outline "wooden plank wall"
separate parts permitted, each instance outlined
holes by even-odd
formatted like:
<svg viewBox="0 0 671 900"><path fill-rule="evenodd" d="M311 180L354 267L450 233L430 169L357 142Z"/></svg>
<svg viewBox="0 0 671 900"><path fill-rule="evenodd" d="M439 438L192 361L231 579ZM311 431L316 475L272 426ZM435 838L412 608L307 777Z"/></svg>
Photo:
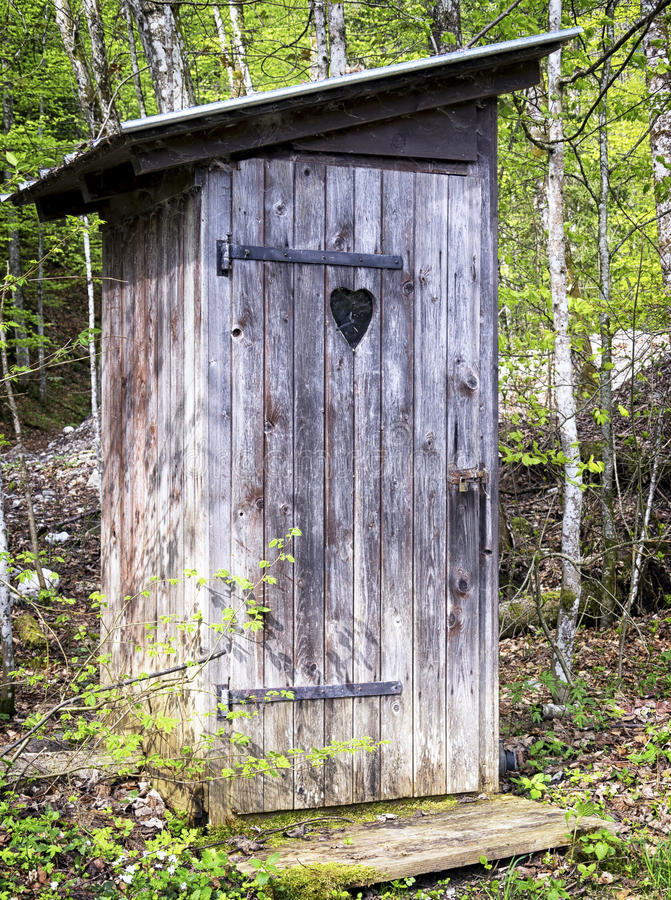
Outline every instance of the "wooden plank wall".
<svg viewBox="0 0 671 900"><path fill-rule="evenodd" d="M111 672L132 674L162 664L132 649L146 640L146 623L159 627L158 636L175 642L176 658L227 649L180 697L181 733L193 737L217 730L215 686L250 688L401 679L401 696L273 704L234 723L249 741L243 750L219 743L218 762L295 747L311 748L361 735L389 741L377 753L340 757L323 768L298 767L276 779L215 780L209 790L210 821L221 821L230 808L245 812L493 788L497 780L496 553L496 480L485 490L448 487L449 469L484 465L495 477L496 453L495 244L484 227L496 208L492 167L494 105L478 111L479 164L467 176L344 164L315 157L254 159L197 173L195 189L107 232L104 244L103 394L104 448L103 584L111 602L104 621L115 628ZM180 577L187 566L208 577L219 567L256 579L269 542L293 525L304 530L295 547L296 564L275 572L279 583L256 594L271 609L263 632L220 637L207 627L232 601L221 580L199 588L193 579L139 593L151 577ZM216 275L214 243L230 232L238 243L403 254L403 271L235 261L232 278ZM335 326L328 302L334 287L368 288L375 298L372 324L354 353ZM188 634L158 622L163 612L187 619L200 610L205 621Z"/></svg>
<svg viewBox="0 0 671 900"><path fill-rule="evenodd" d="M173 616L187 623L203 606L205 592L197 588L195 578L184 579L185 566L207 575L209 564L203 494L207 478L205 391L207 321L201 304L200 197L197 189L158 206L144 215L112 224L104 235L102 372L103 394L103 532L102 584L109 603L102 626L110 631L110 677L156 671L201 654L202 630L178 628L177 622L161 623L161 616ZM166 709L180 720L169 747L182 741L191 744L203 731L204 704L195 700L201 693L187 684L178 702L150 701L150 709ZM147 649L155 643L173 646L174 653ZM178 585L168 585L165 579L179 579Z"/></svg>

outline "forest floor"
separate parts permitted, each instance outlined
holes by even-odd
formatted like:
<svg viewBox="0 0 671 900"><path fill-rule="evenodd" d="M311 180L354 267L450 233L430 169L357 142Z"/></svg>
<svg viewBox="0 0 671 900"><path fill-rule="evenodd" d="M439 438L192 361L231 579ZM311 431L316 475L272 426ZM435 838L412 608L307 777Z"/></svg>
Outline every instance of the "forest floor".
<svg viewBox="0 0 671 900"><path fill-rule="evenodd" d="M542 706L550 700L549 680L550 650L536 629L501 641L501 732L507 747L515 751L520 769L502 781L502 790L554 802L581 815L596 814L611 818L620 827L618 840L601 837L580 840L569 851L541 853L521 859L352 891L365 900L401 898L559 898L589 896L629 900L671 897L671 607L640 615L629 633L622 681L616 679L619 633L584 627L579 632L575 658L578 683L568 715L544 720ZM200 851L197 846L214 838L208 831L189 829L182 815L169 809L142 774L110 776L91 766L80 772L5 785L0 794L0 900L29 897L52 898L136 897L159 898L259 897L270 889L250 884L224 868L218 851ZM17 694L17 715L0 730L0 752L24 733L30 717L46 711L68 691L80 661L95 653L98 639L98 611L89 596L98 588L99 508L90 422L68 433L28 441L30 482L42 544L48 548L47 566L62 577L58 593L71 601L36 604L18 598L14 617L35 616L40 631L15 642L21 676ZM24 499L15 452L2 456L12 557L19 562L29 548ZM54 721L26 750L58 751L70 747L61 719ZM295 890L276 888L277 900L326 900L332 896L316 885ZM60 543L46 543L49 535L61 535Z"/></svg>

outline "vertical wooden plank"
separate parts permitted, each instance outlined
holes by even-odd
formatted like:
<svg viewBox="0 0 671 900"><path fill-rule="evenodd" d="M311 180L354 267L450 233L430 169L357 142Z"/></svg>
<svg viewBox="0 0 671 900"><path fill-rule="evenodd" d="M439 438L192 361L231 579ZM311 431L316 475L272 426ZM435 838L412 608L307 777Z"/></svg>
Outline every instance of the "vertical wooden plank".
<svg viewBox="0 0 671 900"><path fill-rule="evenodd" d="M144 441L143 484L144 493L143 508L141 512L144 549L140 579L143 588L150 592L143 602L146 626L141 637L143 648L143 667L148 670L160 664L156 657L150 657L146 649L155 639L157 623L157 585L151 581L157 574L158 550L160 542L157 526L157 416L158 410L157 387L157 334L158 264L160 248L158 242L158 215L154 212L145 220L146 250L144 273L146 285L144 292L144 307L142 320L144 331L142 354L144 358L144 384L146 417L144 434L138 436L139 441Z"/></svg>
<svg viewBox="0 0 671 900"><path fill-rule="evenodd" d="M157 212L157 241L158 245L157 268L157 338L158 352L156 378L157 388L157 461L156 500L158 521L157 574L160 580L157 590L157 607L161 615L169 615L174 588L167 584L168 579L176 576L171 567L171 546L172 538L168 531L170 520L171 498L171 457L170 430L172 414L171 379L172 352L171 341L171 302L173 277L172 262L174 252L171 208L164 204ZM159 621L157 628L157 641L164 642L173 629ZM157 666L165 665L165 655L157 656ZM179 366L179 361L175 359L174 364Z"/></svg>
<svg viewBox="0 0 671 900"><path fill-rule="evenodd" d="M480 492L480 626L479 652L480 678L480 789L490 791L498 789L498 636L499 632L498 599L498 355L497 240L497 99L489 99L484 107L478 107L478 167L482 181L481 244L480 345L480 456L490 478L488 488Z"/></svg>
<svg viewBox="0 0 671 900"><path fill-rule="evenodd" d="M294 273L294 520L304 535L294 543L294 617L295 633L294 666L296 685L321 684L324 680L324 287L324 268L316 265L295 265ZM296 164L294 182L294 247L302 249L323 249L326 183L325 167L316 161L303 161ZM303 749L322 746L324 741L324 701L304 701L294 703L294 740L297 747ZM313 808L324 804L324 768L300 766L295 771L294 807Z"/></svg>
<svg viewBox="0 0 671 900"><path fill-rule="evenodd" d="M447 791L476 791L479 784L479 520L480 488L473 484L462 490L451 482L448 487L448 522L447 717ZM479 393L480 247L481 208L479 179L449 176L448 303L448 482L453 471L477 468L480 460Z"/></svg>
<svg viewBox="0 0 671 900"><path fill-rule="evenodd" d="M203 311L201 285L201 216L202 204L200 187L194 187L187 195L185 205L184 236L184 280L183 303L184 329L184 457L185 461L184 514L184 566L197 572L200 577L207 578L209 574L209 560L204 493L207 475L204 440L205 419L203 409L205 387L202 367L203 353ZM192 746L202 746L204 732L211 725L207 718L208 704L203 692L211 675L206 669L199 675L193 674L189 679L190 684L182 699L186 743ZM194 617L203 615L206 590L194 576L184 579L184 617L193 623ZM202 624L184 633L184 659L194 659L200 657L203 651L207 624Z"/></svg>
<svg viewBox="0 0 671 900"><path fill-rule="evenodd" d="M133 641L136 646L134 653L136 672L144 671L144 648L148 622L147 617L144 575L147 546L146 520L147 476L145 456L145 446L148 427L148 357L147 304L148 283L147 274L147 217L139 217L135 224L136 238L134 245L135 265L134 282L131 286L134 328L131 389L134 397L134 419L132 447L129 462L132 469L131 524L131 539L133 543L133 563L131 571L131 588L133 595Z"/></svg>
<svg viewBox="0 0 671 900"><path fill-rule="evenodd" d="M329 306L331 291L338 287L353 288L352 270L341 267L325 267L325 395L326 399L325 476L325 587L325 683L350 683L353 679L353 612L352 589L353 567L353 460L354 438L353 381L353 353L348 343L337 329ZM326 193L325 249L353 251L354 186L352 169L334 166L326 169ZM340 755L325 765L325 804L334 805L353 802L351 756ZM353 704L351 699L325 700L325 742L352 740Z"/></svg>
<svg viewBox="0 0 671 900"><path fill-rule="evenodd" d="M216 253L210 251L217 239L225 238L231 230L231 173L217 169L208 173L203 207L203 284L207 297L207 373L208 533L210 574L220 569L231 570L230 553L231 501L230 487L231 455L231 278L216 275ZM214 745L213 781L209 790L208 814L210 823L219 825L225 820L231 801L231 783L216 776L230 763L230 746L224 742ZM222 622L223 609L230 605L230 595L222 581L215 579L210 582L208 623ZM207 669L211 691L219 684L227 684L230 673L228 654L212 662ZM209 631L208 653L231 645L230 636L216 637L215 632ZM216 721L216 696L210 693L213 731L223 724Z"/></svg>
<svg viewBox="0 0 671 900"><path fill-rule="evenodd" d="M122 662L122 674L134 675L133 624L135 611L132 596L135 589L133 581L135 548L132 532L132 502L134 454L134 321L134 284L136 275L135 254L137 227L135 222L126 227L123 250L122 319L123 338L121 392L123 397L121 459L121 491L122 495L121 520L122 537L121 542L121 583L124 611L120 619L121 630L120 634L123 645Z"/></svg>
<svg viewBox="0 0 671 900"><path fill-rule="evenodd" d="M233 266L231 377L233 392L231 434L231 550L233 571L253 580L258 577L258 560L263 559L263 450L264 340L263 263L246 261ZM233 173L233 233L240 242L263 245L264 160L251 159L240 162L239 170ZM247 630L234 638L231 665L231 687L252 688L263 685L263 633ZM263 807L263 785L261 779L237 779L232 789L234 806L241 812L261 811ZM237 730L250 739L240 756L262 757L263 753L263 712L249 710L249 718L236 719Z"/></svg>
<svg viewBox="0 0 671 900"><path fill-rule="evenodd" d="M382 681L401 680L404 692L398 697L381 698L381 738L390 742L381 748L381 795L386 798L407 797L413 794L413 478L413 327L414 269L413 225L414 213L414 174L386 170L383 175L383 253L403 255L403 272L385 271L382 278L381 341L382 372L381 403L382 452L381 584L381 677Z"/></svg>
<svg viewBox="0 0 671 900"><path fill-rule="evenodd" d="M356 268L354 272L354 290L367 289L373 296L373 313L368 329L354 352L354 475L353 682L367 682L380 680L380 391L380 303L381 271L369 268ZM381 246L381 170L373 168L355 168L354 173L354 251L379 254ZM360 802L378 799L380 792L380 755L376 753L357 753L353 759L353 801ZM380 698L354 698L353 705L353 731L355 738L368 737L378 742L380 734Z"/></svg>
<svg viewBox="0 0 671 900"><path fill-rule="evenodd" d="M415 400L414 446L414 584L414 726L415 742L414 765L414 792L418 796L445 793L445 708L446 526L446 330L447 291L446 286L447 178L439 175L417 174L415 181L415 222L414 245L415 291L414 369Z"/></svg>
<svg viewBox="0 0 671 900"><path fill-rule="evenodd" d="M171 358L170 374L169 447L169 509L167 535L168 539L168 567L171 578L179 579L178 583L170 586L168 613L173 619L168 631L168 636L176 648L181 648L181 633L175 623L183 620L184 600L183 571L184 567L184 520L183 511L184 489L184 313L182 301L184 286L184 202L181 198L169 206L169 246L173 251L168 257L165 276L168 280L169 318L170 327L168 352Z"/></svg>
<svg viewBox="0 0 671 900"><path fill-rule="evenodd" d="M107 228L103 233L102 336L101 340L102 428L102 456L101 581L105 602L101 618L102 638L106 638L104 652L110 659L105 667L110 681L115 681L122 669L119 624L123 606L123 596L121 584L121 535L120 531L122 502L121 479L123 394L121 390L121 363L123 347L122 332L122 282L123 272L121 251L122 235L118 229Z"/></svg>
<svg viewBox="0 0 671 900"><path fill-rule="evenodd" d="M294 351L293 330L294 323L293 294L294 266L283 263L265 263L265 363L264 386L265 477L264 482L265 548L272 539L283 537L293 525L293 397L294 393L293 360ZM294 682L293 659L294 654L293 573L291 563L285 562L275 567L273 574L278 584L265 586L265 605L271 609L265 618L264 639L264 685L271 687L291 687ZM293 243L294 198L293 193L294 164L285 160L267 160L265 164L265 193L264 197L265 241L271 247L290 247ZM292 703L270 703L264 711L264 752L283 752L295 746ZM293 770L278 770L277 777L264 777L264 809L271 810L293 807Z"/></svg>

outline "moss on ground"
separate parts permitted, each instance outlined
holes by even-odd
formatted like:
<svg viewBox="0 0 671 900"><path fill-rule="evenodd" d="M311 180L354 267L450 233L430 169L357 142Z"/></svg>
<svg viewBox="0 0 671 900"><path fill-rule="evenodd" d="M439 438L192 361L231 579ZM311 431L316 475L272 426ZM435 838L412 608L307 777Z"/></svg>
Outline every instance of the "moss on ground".
<svg viewBox="0 0 671 900"><path fill-rule="evenodd" d="M349 899L351 895L347 893L347 889L372 884L384 880L383 876L375 869L371 867L346 865L334 863L327 863L310 866L296 866L281 872L272 882L272 900L340 900Z"/></svg>

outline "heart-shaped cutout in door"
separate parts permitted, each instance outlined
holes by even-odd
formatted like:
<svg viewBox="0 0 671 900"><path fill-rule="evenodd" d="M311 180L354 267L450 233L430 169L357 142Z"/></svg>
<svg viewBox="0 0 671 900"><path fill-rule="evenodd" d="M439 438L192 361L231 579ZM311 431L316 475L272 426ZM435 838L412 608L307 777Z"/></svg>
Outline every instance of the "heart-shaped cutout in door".
<svg viewBox="0 0 671 900"><path fill-rule="evenodd" d="M373 312L374 298L370 291L363 289L353 291L343 287L339 287L333 290L330 297L330 305L332 314L338 328L350 346L354 350L362 339L371 321Z"/></svg>

